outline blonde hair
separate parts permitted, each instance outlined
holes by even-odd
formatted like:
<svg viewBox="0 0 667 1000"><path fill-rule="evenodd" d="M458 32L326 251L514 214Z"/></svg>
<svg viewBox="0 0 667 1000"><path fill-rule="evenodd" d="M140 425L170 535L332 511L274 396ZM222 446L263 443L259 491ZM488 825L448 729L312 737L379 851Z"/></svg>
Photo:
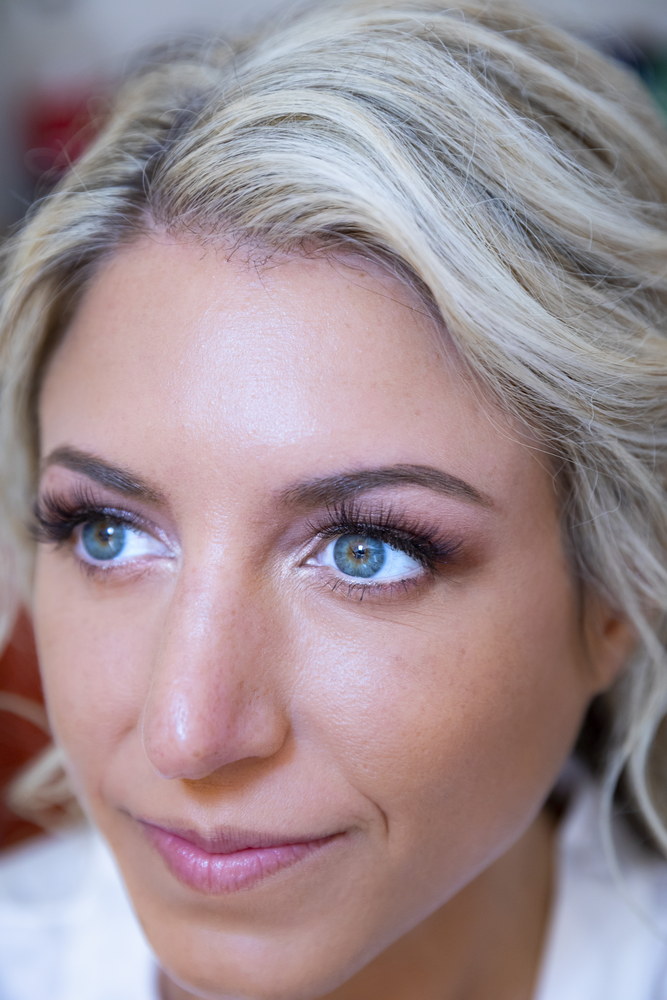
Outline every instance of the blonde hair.
<svg viewBox="0 0 667 1000"><path fill-rule="evenodd" d="M576 577L631 622L637 636L637 651L619 683L594 706L606 732L602 752L609 791L624 773L647 832L667 853L666 742L661 727L667 713L667 147L662 122L630 75L581 43L500 1L358 0L314 9L239 47L212 40L164 51L127 82L99 139L30 218L10 249L1 322L1 446L5 464L1 500L6 539L28 588L30 547L18 545L34 488L37 435L35 405L40 375L97 267L120 247L155 227L204 241L221 238L249 247L290 253L346 247L383 263L411 283L440 318L474 384L540 438L561 493L565 537Z"/></svg>

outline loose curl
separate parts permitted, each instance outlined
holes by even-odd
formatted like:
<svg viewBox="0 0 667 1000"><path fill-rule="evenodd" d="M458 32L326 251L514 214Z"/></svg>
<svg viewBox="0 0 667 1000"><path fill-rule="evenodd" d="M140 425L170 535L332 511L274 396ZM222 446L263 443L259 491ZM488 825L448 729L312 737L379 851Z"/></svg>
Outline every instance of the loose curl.
<svg viewBox="0 0 667 1000"><path fill-rule="evenodd" d="M580 741L580 753L602 762L609 802L621 778L653 843L667 853L667 361L667 143L664 127L632 76L586 46L502 1L457 0L450 6L435 0L355 0L308 11L244 45L209 40L164 49L127 81L99 138L53 192L37 206L8 250L0 333L0 448L5 462L1 494L3 545L12 558L11 587L29 592L31 549L23 524L34 492L38 433L35 410L42 372L95 272L120 247L155 229L206 242L220 240L266 253L334 252L344 247L379 261L416 288L437 316L473 387L501 406L548 455L562 502L563 535L581 591L596 593L634 627L637 649L620 682L595 702Z"/></svg>

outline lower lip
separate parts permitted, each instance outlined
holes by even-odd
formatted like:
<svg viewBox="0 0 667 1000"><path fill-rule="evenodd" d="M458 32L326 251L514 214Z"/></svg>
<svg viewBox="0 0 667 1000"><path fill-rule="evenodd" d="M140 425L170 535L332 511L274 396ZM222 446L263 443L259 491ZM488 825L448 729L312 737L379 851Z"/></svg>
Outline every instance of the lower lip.
<svg viewBox="0 0 667 1000"><path fill-rule="evenodd" d="M204 894L227 894L249 889L272 875L292 867L337 839L339 834L312 841L258 848L251 848L223 854L207 852L185 839L158 827L142 824L149 840L162 858L170 872L181 882L190 888Z"/></svg>

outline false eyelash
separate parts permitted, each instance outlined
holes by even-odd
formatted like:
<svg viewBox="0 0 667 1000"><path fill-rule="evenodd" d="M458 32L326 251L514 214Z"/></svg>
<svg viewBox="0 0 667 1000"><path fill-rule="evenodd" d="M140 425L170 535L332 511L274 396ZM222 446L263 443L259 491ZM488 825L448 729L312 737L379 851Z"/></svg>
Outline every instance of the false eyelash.
<svg viewBox="0 0 667 1000"><path fill-rule="evenodd" d="M368 501L361 502L353 498L326 507L326 520L309 522L309 529L322 540L344 534L363 534L388 543L421 562L424 567L430 569L452 560L462 545L461 539L438 537L438 532L430 525L424 522L412 521L394 507L381 503L369 506ZM370 585L364 584L365 590Z"/></svg>
<svg viewBox="0 0 667 1000"><path fill-rule="evenodd" d="M99 504L93 493L82 486L76 486L69 500L50 492L45 493L35 501L32 520L29 526L30 533L37 542L57 544L63 544L69 540L77 526L88 521L105 518L140 529L144 525L140 518L130 512Z"/></svg>

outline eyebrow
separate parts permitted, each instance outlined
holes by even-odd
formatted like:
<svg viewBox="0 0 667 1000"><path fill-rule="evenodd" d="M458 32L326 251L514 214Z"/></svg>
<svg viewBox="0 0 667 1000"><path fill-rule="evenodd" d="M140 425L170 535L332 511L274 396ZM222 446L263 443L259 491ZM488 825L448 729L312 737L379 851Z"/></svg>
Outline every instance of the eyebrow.
<svg viewBox="0 0 667 1000"><path fill-rule="evenodd" d="M452 498L487 508L494 507L491 497L458 477L432 466L416 464L397 464L315 478L289 487L278 494L279 503L284 506L309 508L336 504L358 494L384 487L419 486ZM50 453L41 464L43 470L53 465L60 465L93 480L110 489L155 505L165 505L165 494L141 477L94 455L69 446L61 446Z"/></svg>
<svg viewBox="0 0 667 1000"><path fill-rule="evenodd" d="M58 447L46 457L42 464L42 471L53 465L60 465L84 476L116 492L156 505L164 505L166 501L164 494L142 478L120 467L110 463L92 454L67 446Z"/></svg>
<svg viewBox="0 0 667 1000"><path fill-rule="evenodd" d="M384 487L418 486L443 494L449 497L489 508L494 507L491 497L458 477L429 465L409 464L398 464L323 477L295 485L281 494L281 501L288 505L313 507L322 505L339 503L357 494Z"/></svg>

